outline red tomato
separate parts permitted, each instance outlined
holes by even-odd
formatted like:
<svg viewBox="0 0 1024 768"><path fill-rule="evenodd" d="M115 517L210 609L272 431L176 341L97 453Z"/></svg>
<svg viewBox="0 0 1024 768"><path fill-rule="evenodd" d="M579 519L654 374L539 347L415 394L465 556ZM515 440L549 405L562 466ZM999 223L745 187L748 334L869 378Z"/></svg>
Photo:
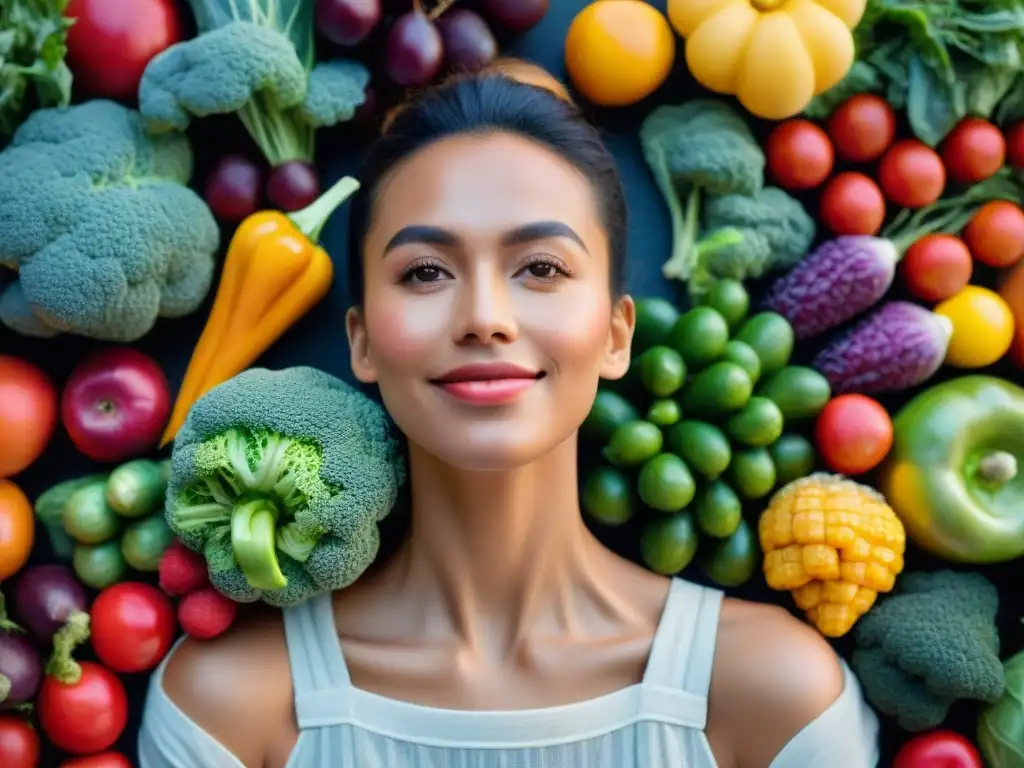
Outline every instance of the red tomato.
<svg viewBox="0 0 1024 768"><path fill-rule="evenodd" d="M891 768L982 768L983 764L979 751L968 739L959 733L943 730L935 730L912 738L898 751Z"/></svg>
<svg viewBox="0 0 1024 768"><path fill-rule="evenodd" d="M1024 211L1017 205L1008 201L992 201L982 206L974 215L963 231L963 238L975 259L987 265L999 268L1013 266L1024 257Z"/></svg>
<svg viewBox="0 0 1024 768"><path fill-rule="evenodd" d="M917 241L907 250L900 263L901 276L910 293L915 297L926 302L940 302L956 294L969 283L973 270L973 259L967 245L957 237L949 234L930 234Z"/></svg>
<svg viewBox="0 0 1024 768"><path fill-rule="evenodd" d="M127 722L127 695L122 682L114 673L97 663L85 661L80 663L82 674L77 684L63 684L49 674L45 677L38 696L37 709L40 726L43 732L53 744L65 752L75 755L89 755L109 749L123 733Z"/></svg>
<svg viewBox="0 0 1024 768"><path fill-rule="evenodd" d="M885 408L874 399L858 394L845 394L833 398L820 413L815 424L815 441L824 461L833 472L849 475L858 475L869 471L877 466L888 453L893 443L893 424Z"/></svg>
<svg viewBox="0 0 1024 768"><path fill-rule="evenodd" d="M57 421L57 395L56 390L49 378L40 368L24 360L12 356L0 355L0 435L18 435L18 439L0 439L0 478L16 475L37 460L46 447L54 431Z"/></svg>
<svg viewBox="0 0 1024 768"><path fill-rule="evenodd" d="M1008 163L1012 166L1019 169L1024 169L1024 121L1020 121L1011 126L1006 135Z"/></svg>
<svg viewBox="0 0 1024 768"><path fill-rule="evenodd" d="M914 209L932 204L942 195L946 184L946 170L937 152L916 139L905 139L895 143L885 154L879 164L878 181L887 199L900 207Z"/></svg>
<svg viewBox="0 0 1024 768"><path fill-rule="evenodd" d="M893 108L881 97L870 94L860 94L852 97L834 111L828 123L828 132L835 146L836 154L848 162L863 163L874 161L884 153L893 142L896 132L896 117Z"/></svg>
<svg viewBox="0 0 1024 768"><path fill-rule="evenodd" d="M794 119L779 124L772 132L766 142L767 169L770 175L780 187L789 190L803 190L817 188L827 179L833 168L834 156L832 144L824 130L808 120Z"/></svg>
<svg viewBox="0 0 1024 768"><path fill-rule="evenodd" d="M74 89L86 91L90 96L120 100L135 100L142 74L150 59L181 39L182 33L177 4L172 0L70 0L64 15L77 20L68 32L66 61L74 76Z"/></svg>
<svg viewBox="0 0 1024 768"><path fill-rule="evenodd" d="M34 541L35 521L32 505L22 491L13 483L7 480L0 479L0 582L8 579L24 566L31 552Z"/></svg>
<svg viewBox="0 0 1024 768"><path fill-rule="evenodd" d="M886 212L885 199L877 184L864 174L855 172L843 172L834 177L826 184L819 201L819 217L827 228L837 235L876 235L881 228Z"/></svg>
<svg viewBox="0 0 1024 768"><path fill-rule="evenodd" d="M966 185L973 184L989 178L1002 168L1006 159L1006 142L1002 133L997 126L981 118L969 117L962 120L950 133L942 144L941 157L949 177L958 183Z"/></svg>
<svg viewBox="0 0 1024 768"><path fill-rule="evenodd" d="M69 759L60 764L60 768L133 768L132 763L123 754L115 752L104 752L99 754Z"/></svg>
<svg viewBox="0 0 1024 768"><path fill-rule="evenodd" d="M39 765L40 751L40 741L37 733L28 722L20 718L11 716L1 716L0 721L0 765L4 768L35 768Z"/></svg>
<svg viewBox="0 0 1024 768"><path fill-rule="evenodd" d="M125 582L105 588L93 602L90 612L91 644L99 660L114 671L122 673L132 673L150 670L156 666L169 650L174 638L176 626L175 612L170 600L164 592L151 585L139 582Z"/></svg>

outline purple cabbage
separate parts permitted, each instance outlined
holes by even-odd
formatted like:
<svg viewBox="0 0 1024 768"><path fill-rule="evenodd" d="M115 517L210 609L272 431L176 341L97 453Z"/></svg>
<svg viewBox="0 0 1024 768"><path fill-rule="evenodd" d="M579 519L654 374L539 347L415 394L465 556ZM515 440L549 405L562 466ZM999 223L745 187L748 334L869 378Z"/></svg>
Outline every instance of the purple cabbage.
<svg viewBox="0 0 1024 768"><path fill-rule="evenodd" d="M919 385L934 375L944 360L953 328L950 320L916 304L903 301L892 301L884 304L832 343L819 352L811 365L828 379L834 395L852 392L866 394L900 391Z"/></svg>
<svg viewBox="0 0 1024 768"><path fill-rule="evenodd" d="M787 319L793 327L796 341L808 339L840 325L873 306L883 297L893 283L898 255L896 248L890 240L869 236L841 236L822 244L772 285L764 301L764 308L777 312Z"/></svg>

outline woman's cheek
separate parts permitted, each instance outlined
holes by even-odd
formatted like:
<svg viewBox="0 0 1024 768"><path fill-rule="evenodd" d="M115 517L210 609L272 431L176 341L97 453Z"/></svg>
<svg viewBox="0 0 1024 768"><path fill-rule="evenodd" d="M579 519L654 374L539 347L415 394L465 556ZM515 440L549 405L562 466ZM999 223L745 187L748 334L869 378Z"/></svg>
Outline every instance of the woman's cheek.
<svg viewBox="0 0 1024 768"><path fill-rule="evenodd" d="M386 362L408 364L432 349L446 333L444 315L439 307L430 307L431 302L386 299L374 303L367 308L366 321L371 354L378 364Z"/></svg>
<svg viewBox="0 0 1024 768"><path fill-rule="evenodd" d="M531 336L549 347L549 355L555 359L593 359L604 350L610 329L610 301L602 298L600 294L592 298L592 292L579 291L555 301L538 302L523 314L524 319L533 329Z"/></svg>

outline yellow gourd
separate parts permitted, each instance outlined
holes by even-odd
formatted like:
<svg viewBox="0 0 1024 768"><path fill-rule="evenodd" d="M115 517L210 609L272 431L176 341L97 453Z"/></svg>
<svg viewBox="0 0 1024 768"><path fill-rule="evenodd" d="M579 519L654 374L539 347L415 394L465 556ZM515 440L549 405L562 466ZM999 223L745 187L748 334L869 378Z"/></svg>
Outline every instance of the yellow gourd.
<svg viewBox="0 0 1024 768"><path fill-rule="evenodd" d="M833 87L846 75L854 61L853 28L860 22L867 0L668 0L668 15L671 25L686 42L685 55L688 68L696 80L711 91L736 96L749 113L766 119L781 120L801 112L814 96Z"/></svg>

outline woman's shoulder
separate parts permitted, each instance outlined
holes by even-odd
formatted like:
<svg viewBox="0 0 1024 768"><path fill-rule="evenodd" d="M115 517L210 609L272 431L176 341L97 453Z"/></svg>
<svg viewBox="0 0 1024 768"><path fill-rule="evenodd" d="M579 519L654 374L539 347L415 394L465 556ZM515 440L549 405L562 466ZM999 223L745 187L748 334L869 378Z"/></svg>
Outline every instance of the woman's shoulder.
<svg viewBox="0 0 1024 768"><path fill-rule="evenodd" d="M263 606L247 606L229 632L211 640L185 639L167 661L162 680L163 692L178 709L247 765L260 764L271 745L270 740L294 729L294 714L290 668L281 611Z"/></svg>
<svg viewBox="0 0 1024 768"><path fill-rule="evenodd" d="M798 734L830 708L844 692L846 677L840 658L820 633L779 606L727 599L723 603L718 631L709 700L709 731L720 731L725 739L745 754L737 755L738 765L767 765ZM727 734L744 733L743 740L728 739Z"/></svg>

